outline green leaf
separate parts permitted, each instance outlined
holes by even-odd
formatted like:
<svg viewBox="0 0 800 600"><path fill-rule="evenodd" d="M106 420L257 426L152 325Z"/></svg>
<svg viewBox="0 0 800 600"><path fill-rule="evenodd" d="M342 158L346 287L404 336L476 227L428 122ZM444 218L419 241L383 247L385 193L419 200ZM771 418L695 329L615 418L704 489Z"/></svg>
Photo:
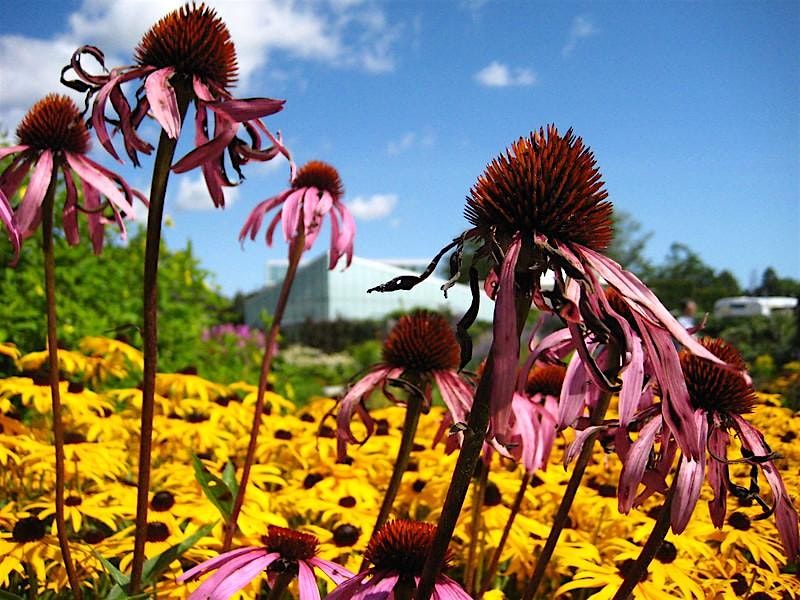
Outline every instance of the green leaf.
<svg viewBox="0 0 800 600"><path fill-rule="evenodd" d="M129 600L129 597L127 593L121 585L116 584L111 590L107 596L106 596L105 600Z"/></svg>
<svg viewBox="0 0 800 600"><path fill-rule="evenodd" d="M93 552L100 561L106 570L118 586L125 587L129 584L130 578L119 570L119 569L97 552L93 550Z"/></svg>
<svg viewBox="0 0 800 600"><path fill-rule="evenodd" d="M226 523L229 521L234 499L238 490L238 485L235 480L235 472L232 464L228 463L230 466L230 471L227 464L222 479L211 473L205 468L199 458L194 454L192 458L195 475L197 480L206 496L214 505L218 510Z"/></svg>
<svg viewBox="0 0 800 600"><path fill-rule="evenodd" d="M0 600L25 600L22 597L12 593L0 590Z"/></svg>
<svg viewBox="0 0 800 600"><path fill-rule="evenodd" d="M239 488L238 482L236 478L236 469L234 465L231 461L228 461L225 466L222 476L223 483L225 483L233 498L238 494Z"/></svg>
<svg viewBox="0 0 800 600"><path fill-rule="evenodd" d="M142 579L145 584L154 584L160 576L169 566L172 562L181 556L197 542L201 538L206 535L212 530L216 523L212 523L199 528L196 532L179 543L172 546L160 554L145 561L143 566Z"/></svg>

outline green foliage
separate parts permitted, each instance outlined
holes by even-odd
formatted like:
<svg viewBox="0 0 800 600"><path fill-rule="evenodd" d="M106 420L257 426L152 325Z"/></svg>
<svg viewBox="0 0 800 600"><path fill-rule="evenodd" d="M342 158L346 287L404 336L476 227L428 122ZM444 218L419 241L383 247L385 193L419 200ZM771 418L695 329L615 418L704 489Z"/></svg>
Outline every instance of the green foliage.
<svg viewBox="0 0 800 600"><path fill-rule="evenodd" d="M723 297L741 295L741 289L735 277L727 269L717 272L701 260L700 256L684 244L673 243L663 264L644 270L641 275L645 282L656 294L667 307L674 310L678 308L684 299L693 299L697 304L700 312L711 312L715 301Z"/></svg>
<svg viewBox="0 0 800 600"><path fill-rule="evenodd" d="M800 297L800 281L790 278L781 278L772 267L768 267L763 273L760 285L752 291L752 294L758 296L783 296Z"/></svg>
<svg viewBox="0 0 800 600"><path fill-rule="evenodd" d="M653 232L642 233L642 225L627 212L615 210L613 215L614 227L614 237L611 244L607 249L605 253L626 269L640 275L652 267L644 255L645 248Z"/></svg>
<svg viewBox="0 0 800 600"><path fill-rule="evenodd" d="M202 332L201 339L196 342L197 354L195 365L199 374L209 380L227 383L242 381L254 384L258 382L265 346L265 336L262 331L245 326L228 323L214 326Z"/></svg>
<svg viewBox="0 0 800 600"><path fill-rule="evenodd" d="M86 239L78 246L70 247L61 236L55 241L59 342L65 347L73 347L80 338L89 335L122 336L134 345L141 347L140 327L142 308L142 278L145 238L143 230L136 230L125 245L108 243L99 257L94 255ZM159 370L176 370L196 362L201 354L198 344L202 332L216 321L218 314L229 309L229 302L209 285L209 273L199 267L199 261L193 254L190 244L185 249L174 251L162 246L159 277ZM44 348L46 335L41 240L35 236L25 242L18 266L5 268L0 276L0 293L4 299L0 311L0 340L14 342L25 352ZM0 246L0 261L8 265L11 253L7 243Z"/></svg>
<svg viewBox="0 0 800 600"><path fill-rule="evenodd" d="M704 332L709 335L722 338L736 346L751 368L756 365L759 357L770 356L776 365L782 365L792 360L797 349L794 342L796 334L797 322L792 314L776 313L768 317L763 316L743 317L732 319L710 319ZM762 357L759 367L763 370L768 370L765 361Z"/></svg>

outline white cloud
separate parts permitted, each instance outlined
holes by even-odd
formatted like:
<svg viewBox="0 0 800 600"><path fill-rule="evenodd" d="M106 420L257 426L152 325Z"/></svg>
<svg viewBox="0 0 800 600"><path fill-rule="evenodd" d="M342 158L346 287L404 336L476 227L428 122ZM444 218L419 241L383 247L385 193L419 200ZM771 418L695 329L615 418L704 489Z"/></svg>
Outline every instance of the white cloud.
<svg viewBox="0 0 800 600"><path fill-rule="evenodd" d="M392 70L394 66L394 46L400 38L400 27L389 23L381 7L371 0L333 0L329 3L307 0L288 2L284 0L250 0L237 2L219 2L215 8L227 25L236 44L239 68L239 92L259 93L247 88L254 73L267 65L274 53L282 53L292 58L378 73ZM69 62L72 52L83 44L94 44L105 53L107 66L131 64L134 50L144 32L168 12L184 4L184 0L161 0L145 2L138 0L83 0L81 6L67 17L67 28L48 39L39 39L15 35L0 35L0 71L3 80L0 89L0 124L13 130L21 117L33 103L52 90L70 93L59 82L60 68Z"/></svg>
<svg viewBox="0 0 800 600"><path fill-rule="evenodd" d="M530 86L537 83L537 76L533 70L526 68L517 68L511 69L505 64L493 60L490 64L479 71L474 76L475 80L480 84L489 87Z"/></svg>
<svg viewBox="0 0 800 600"><path fill-rule="evenodd" d="M419 133L415 132L407 132L397 140L389 141L387 145L387 153L391 156L396 156L410 150L413 146L422 147L429 147L434 145L435 141L435 136L430 132Z"/></svg>
<svg viewBox="0 0 800 600"><path fill-rule="evenodd" d="M398 199L395 194L375 194L368 198L358 197L347 203L348 208L354 217L364 220L373 220L382 219L391 214L395 207Z"/></svg>
<svg viewBox="0 0 800 600"><path fill-rule="evenodd" d="M586 38L590 37L599 33L599 29L585 16L579 15L573 19L566 44L562 49L562 56L567 57L574 51L580 41Z"/></svg>
<svg viewBox="0 0 800 600"><path fill-rule="evenodd" d="M175 197L175 203L178 209L186 211L203 211L216 210L202 176L194 178L184 175L179 179L179 183ZM232 205L238 197L238 188L224 188L224 193L226 206Z"/></svg>

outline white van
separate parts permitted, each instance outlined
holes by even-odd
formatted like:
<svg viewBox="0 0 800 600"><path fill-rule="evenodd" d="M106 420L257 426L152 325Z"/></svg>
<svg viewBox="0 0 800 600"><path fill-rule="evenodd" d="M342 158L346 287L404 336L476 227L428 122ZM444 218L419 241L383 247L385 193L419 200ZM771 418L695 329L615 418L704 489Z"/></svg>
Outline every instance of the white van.
<svg viewBox="0 0 800 600"><path fill-rule="evenodd" d="M792 297L752 297L742 296L738 297L722 298L715 302L714 309L714 316L719 318L734 317L757 316L769 316L777 312L791 312L795 310L799 299Z"/></svg>

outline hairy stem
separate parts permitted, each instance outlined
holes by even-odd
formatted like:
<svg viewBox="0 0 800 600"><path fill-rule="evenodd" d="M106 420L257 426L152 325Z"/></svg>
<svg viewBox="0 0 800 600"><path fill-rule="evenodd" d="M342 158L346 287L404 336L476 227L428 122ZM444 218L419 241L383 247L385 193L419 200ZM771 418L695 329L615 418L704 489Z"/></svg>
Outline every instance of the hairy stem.
<svg viewBox="0 0 800 600"><path fill-rule="evenodd" d="M649 536L634 564L627 571L623 581L612 600L626 600L630 597L638 583L646 576L648 568L664 541L670 527L671 508L678 476L676 471L671 487L666 495L664 503L659 513Z"/></svg>
<svg viewBox="0 0 800 600"><path fill-rule="evenodd" d="M545 572L562 532L568 520L570 510L586 469L593 453L595 439L600 431L586 440L577 460L561 501L554 518L550 532L543 548L537 560L534 571L523 596L523 600L532 600L544 577ZM611 397L611 393L603 393L590 416L590 425L598 425L602 423Z"/></svg>
<svg viewBox="0 0 800 600"><path fill-rule="evenodd" d="M289 296L301 257L304 251L305 235L300 231L293 241L289 253L289 265L280 292L274 313L272 323L266 339L266 346L261 367L257 395L247 451L237 494L233 504L230 517L226 527L223 548L223 552L230 550L233 538L237 530L238 519L244 502L251 469L255 458L259 429L261 424L267 386L276 344L282 319L287 305Z"/></svg>
<svg viewBox="0 0 800 600"><path fill-rule="evenodd" d="M393 470L379 513L372 531L371 538L387 521L400 487L403 475L408 467L410 456L422 409L424 399L418 391L412 390L408 396L406 411L401 440ZM365 570L369 562L365 557L358 572ZM415 385L419 382L413 381Z"/></svg>
<svg viewBox="0 0 800 600"><path fill-rule="evenodd" d="M49 376L53 417L53 431L55 451L55 519L59 544L69 583L72 590L73 597L79 600L82 596L80 585L75 566L71 556L65 519L65 467L64 428L62 418L62 409L59 386L59 372L56 301L55 260L53 230L53 212L57 171L54 171L42 204L42 222L45 292L46 296L47 336Z"/></svg>
<svg viewBox="0 0 800 600"><path fill-rule="evenodd" d="M481 588L481 596L487 592L493 581L497 573L500 559L515 519L521 507L527 487L530 483L533 472L527 471L524 474L510 511L509 517L506 523L497 547L488 566L484 582Z"/></svg>
<svg viewBox="0 0 800 600"><path fill-rule="evenodd" d="M432 595L436 578L440 573L448 547L454 531L477 463L484 443L490 420L490 401L494 363L494 343L486 360L483 375L478 384L472 406L463 435L463 440L436 530L436 534L422 572L416 595L416 600L428 600ZM521 333L531 305L531 297L530 292L532 285L530 281L520 282L518 274L517 279L518 291L516 299L517 333Z"/></svg>
<svg viewBox="0 0 800 600"><path fill-rule="evenodd" d="M130 591L134 594L139 592L144 561L147 530L155 388L157 368L158 318L158 270L164 202L173 158L178 139L172 139L162 130L155 158L151 186L146 234L143 285L143 327L142 331L144 360L137 496L135 527L134 550L131 566ZM177 81L175 88L181 122L185 117L192 92L186 82Z"/></svg>

